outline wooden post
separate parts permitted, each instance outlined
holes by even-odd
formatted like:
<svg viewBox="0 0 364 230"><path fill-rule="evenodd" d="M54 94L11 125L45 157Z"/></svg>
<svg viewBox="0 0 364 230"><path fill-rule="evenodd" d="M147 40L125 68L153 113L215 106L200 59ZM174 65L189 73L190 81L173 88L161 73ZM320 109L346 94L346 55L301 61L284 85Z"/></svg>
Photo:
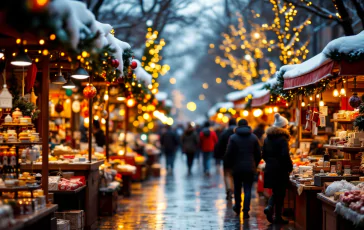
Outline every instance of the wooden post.
<svg viewBox="0 0 364 230"><path fill-rule="evenodd" d="M129 108L125 103L125 114L124 119L125 123L124 136L124 155L126 155L127 151L127 137L129 122Z"/></svg>
<svg viewBox="0 0 364 230"><path fill-rule="evenodd" d="M49 161L48 163L49 145L49 73L50 75L49 68L49 57L47 56L43 58L42 67L42 72L41 95L40 94L41 99L40 101L41 107L41 113L40 120L42 143L42 186L46 199L47 204L48 202L48 167Z"/></svg>
<svg viewBox="0 0 364 230"><path fill-rule="evenodd" d="M106 122L105 127L106 127L105 134L105 138L106 142L105 146L106 150L105 148L105 153L107 161L109 160L109 145L110 141L109 132L109 103L110 97L109 100L106 101L105 104L107 115L106 119L105 117ZM106 92L110 91L109 90L109 86L107 84L106 88Z"/></svg>
<svg viewBox="0 0 364 230"><path fill-rule="evenodd" d="M92 160L92 144L93 126L93 116L92 112L93 102L93 98L90 98L89 101L89 132L88 145L89 161L91 164ZM92 81L92 76L90 76L89 78L89 82L91 85Z"/></svg>

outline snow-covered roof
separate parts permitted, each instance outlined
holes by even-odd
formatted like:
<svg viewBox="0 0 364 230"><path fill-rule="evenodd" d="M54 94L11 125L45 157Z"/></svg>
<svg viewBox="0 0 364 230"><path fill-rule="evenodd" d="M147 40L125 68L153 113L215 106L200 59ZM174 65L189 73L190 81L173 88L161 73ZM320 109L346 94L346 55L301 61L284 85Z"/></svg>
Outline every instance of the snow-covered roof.
<svg viewBox="0 0 364 230"><path fill-rule="evenodd" d="M167 99L168 98L168 94L165 92L158 92L155 96L155 98L159 101L163 101Z"/></svg>
<svg viewBox="0 0 364 230"><path fill-rule="evenodd" d="M285 70L284 78L294 78L300 76L313 71L324 65L332 60L326 56L335 51L340 53L347 54L353 51L362 49L364 53L364 30L362 32L356 35L350 36L346 36L335 39L328 43L325 47L322 52L300 64L281 66L280 71Z"/></svg>
<svg viewBox="0 0 364 230"><path fill-rule="evenodd" d="M237 91L227 94L226 99L229 101L236 101L242 99L246 97L250 94L252 94L253 95L255 91L260 90L263 88L266 83L267 82L260 82L247 87L243 90L239 91Z"/></svg>
<svg viewBox="0 0 364 230"><path fill-rule="evenodd" d="M302 63L289 66L284 66L279 69L282 70L286 70L286 71L283 76L285 78L294 78L313 71L317 69L323 65L331 61L331 59L327 58L325 54L323 53L319 53L319 54L313 57Z"/></svg>
<svg viewBox="0 0 364 230"><path fill-rule="evenodd" d="M106 24L96 21L95 17L91 11L87 9L87 7L85 3L79 1L69 0L54 0L49 2L48 6L48 10L51 15L58 20L56 31L62 31L59 33L64 33L69 35L70 42L73 49L77 50L80 41L89 35L98 33L101 35L95 40L94 44L95 48L101 48L108 45L115 50L114 57L118 59L120 64L118 68L123 75L123 51L132 47L127 43L119 40L111 34L112 26L108 24ZM145 81L149 81L149 77L144 76L144 73L138 73ZM65 20L65 24L63 24L63 20Z"/></svg>
<svg viewBox="0 0 364 230"><path fill-rule="evenodd" d="M224 108L229 109L234 107L234 104L231 102L220 102L218 103L217 103L213 106L212 106L208 112L208 116L210 117L215 115L217 111L221 108Z"/></svg>

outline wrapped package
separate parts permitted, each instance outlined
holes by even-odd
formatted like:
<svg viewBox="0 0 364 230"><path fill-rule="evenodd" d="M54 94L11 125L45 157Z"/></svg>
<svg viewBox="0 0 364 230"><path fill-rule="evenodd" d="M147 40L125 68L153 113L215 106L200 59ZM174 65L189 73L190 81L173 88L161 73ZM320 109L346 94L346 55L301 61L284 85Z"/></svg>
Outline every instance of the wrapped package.
<svg viewBox="0 0 364 230"><path fill-rule="evenodd" d="M332 183L326 188L325 195L328 196L335 196L333 195L337 192L349 191L353 190L357 190L358 188L354 186L354 185L350 183L345 180L340 180L342 181L336 181Z"/></svg>
<svg viewBox="0 0 364 230"><path fill-rule="evenodd" d="M84 176L74 176L70 178L70 181L74 183L76 183L76 181L79 182L81 182L81 186L86 185L86 181Z"/></svg>
<svg viewBox="0 0 364 230"><path fill-rule="evenodd" d="M60 180L60 176L49 176L48 179L48 189L52 191L52 190L55 191L53 190L58 190L58 184Z"/></svg>

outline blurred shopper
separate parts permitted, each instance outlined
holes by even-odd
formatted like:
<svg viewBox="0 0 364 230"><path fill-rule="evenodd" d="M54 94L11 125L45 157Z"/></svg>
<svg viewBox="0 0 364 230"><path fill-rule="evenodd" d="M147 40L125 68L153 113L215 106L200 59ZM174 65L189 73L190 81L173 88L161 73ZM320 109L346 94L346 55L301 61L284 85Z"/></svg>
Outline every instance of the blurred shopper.
<svg viewBox="0 0 364 230"><path fill-rule="evenodd" d="M261 159L261 150L258 139L253 133L252 135L252 130L248 123L245 119L241 119L238 123L238 127L235 129L235 133L230 138L227 149L224 159L227 167L232 169L234 181L234 192L235 206L234 204L233 209L239 216L241 211L241 192L242 185L244 188L244 197L243 214L243 218L249 218L252 185L254 180L254 176L256 172L256 169Z"/></svg>
<svg viewBox="0 0 364 230"><path fill-rule="evenodd" d="M193 163L194 158L198 151L199 141L198 135L195 131L194 127L190 124L188 124L188 126L183 135L182 136L182 149L185 154L186 154L187 158L188 174L191 174Z"/></svg>
<svg viewBox="0 0 364 230"><path fill-rule="evenodd" d="M265 123L260 123L253 131L253 132L257 137L261 146L263 146L265 135L265 125L266 127Z"/></svg>
<svg viewBox="0 0 364 230"><path fill-rule="evenodd" d="M162 148L163 151L166 157L166 166L168 171L173 172L175 158L176 152L178 148L179 144L179 140L177 135L173 130L172 132L171 126L168 126L167 124L165 131L161 136L161 140L160 140Z"/></svg>
<svg viewBox="0 0 364 230"><path fill-rule="evenodd" d="M221 134L218 139L218 142L215 147L215 158L218 159L223 160L224 156L226 152L230 136L234 134L234 130L236 127L236 119L232 117L229 121L229 127L221 133ZM226 191L226 200L230 200L232 199L233 189L233 180L231 168L227 166L225 160L223 164L224 175L224 179Z"/></svg>
<svg viewBox="0 0 364 230"><path fill-rule="evenodd" d="M218 153L217 155L218 148L217 150L217 143L214 148L214 157L217 171L219 171L221 163L222 163L222 159L221 157L217 157ZM221 135L224 131L224 127L225 126L219 125L215 128L215 132L218 139L219 140Z"/></svg>
<svg viewBox="0 0 364 230"><path fill-rule="evenodd" d="M200 144L201 150L203 154L203 167L205 175L210 175L211 161L211 160L213 156L214 148L218 140L215 131L211 130L210 128L210 124L207 120L207 122L205 122L204 127L200 133Z"/></svg>
<svg viewBox="0 0 364 230"><path fill-rule="evenodd" d="M286 190L289 180L289 173L292 171L293 167L291 159L289 155L289 147L288 143L290 136L289 132L287 128L288 124L288 120L276 112L273 127L268 128L267 133L267 137L264 142L263 151L263 158L266 163L264 174L264 188L271 188L273 193L269 200L268 205L264 210L268 220L270 223L285 224L289 223L281 217ZM275 218L273 221L273 209L275 209Z"/></svg>
<svg viewBox="0 0 364 230"><path fill-rule="evenodd" d="M104 132L101 128L100 123L98 120L93 120L93 129L96 145L103 148L106 144L106 140Z"/></svg>

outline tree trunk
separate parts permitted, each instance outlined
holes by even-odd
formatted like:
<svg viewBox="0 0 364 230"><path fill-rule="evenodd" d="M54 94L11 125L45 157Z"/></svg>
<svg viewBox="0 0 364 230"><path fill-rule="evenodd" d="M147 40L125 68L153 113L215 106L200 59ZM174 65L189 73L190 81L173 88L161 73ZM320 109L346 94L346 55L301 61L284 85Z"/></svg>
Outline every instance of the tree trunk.
<svg viewBox="0 0 364 230"><path fill-rule="evenodd" d="M352 20L343 2L343 0L332 0L334 4L336 4L337 9L339 14L340 14L342 21L341 23L340 23L343 29L346 36L354 35L354 31L352 25Z"/></svg>
<svg viewBox="0 0 364 230"><path fill-rule="evenodd" d="M362 6L361 8L361 4L357 1L359 0L351 0L353 4L355 7L357 14L360 19L362 24L362 28L364 29L364 10Z"/></svg>

